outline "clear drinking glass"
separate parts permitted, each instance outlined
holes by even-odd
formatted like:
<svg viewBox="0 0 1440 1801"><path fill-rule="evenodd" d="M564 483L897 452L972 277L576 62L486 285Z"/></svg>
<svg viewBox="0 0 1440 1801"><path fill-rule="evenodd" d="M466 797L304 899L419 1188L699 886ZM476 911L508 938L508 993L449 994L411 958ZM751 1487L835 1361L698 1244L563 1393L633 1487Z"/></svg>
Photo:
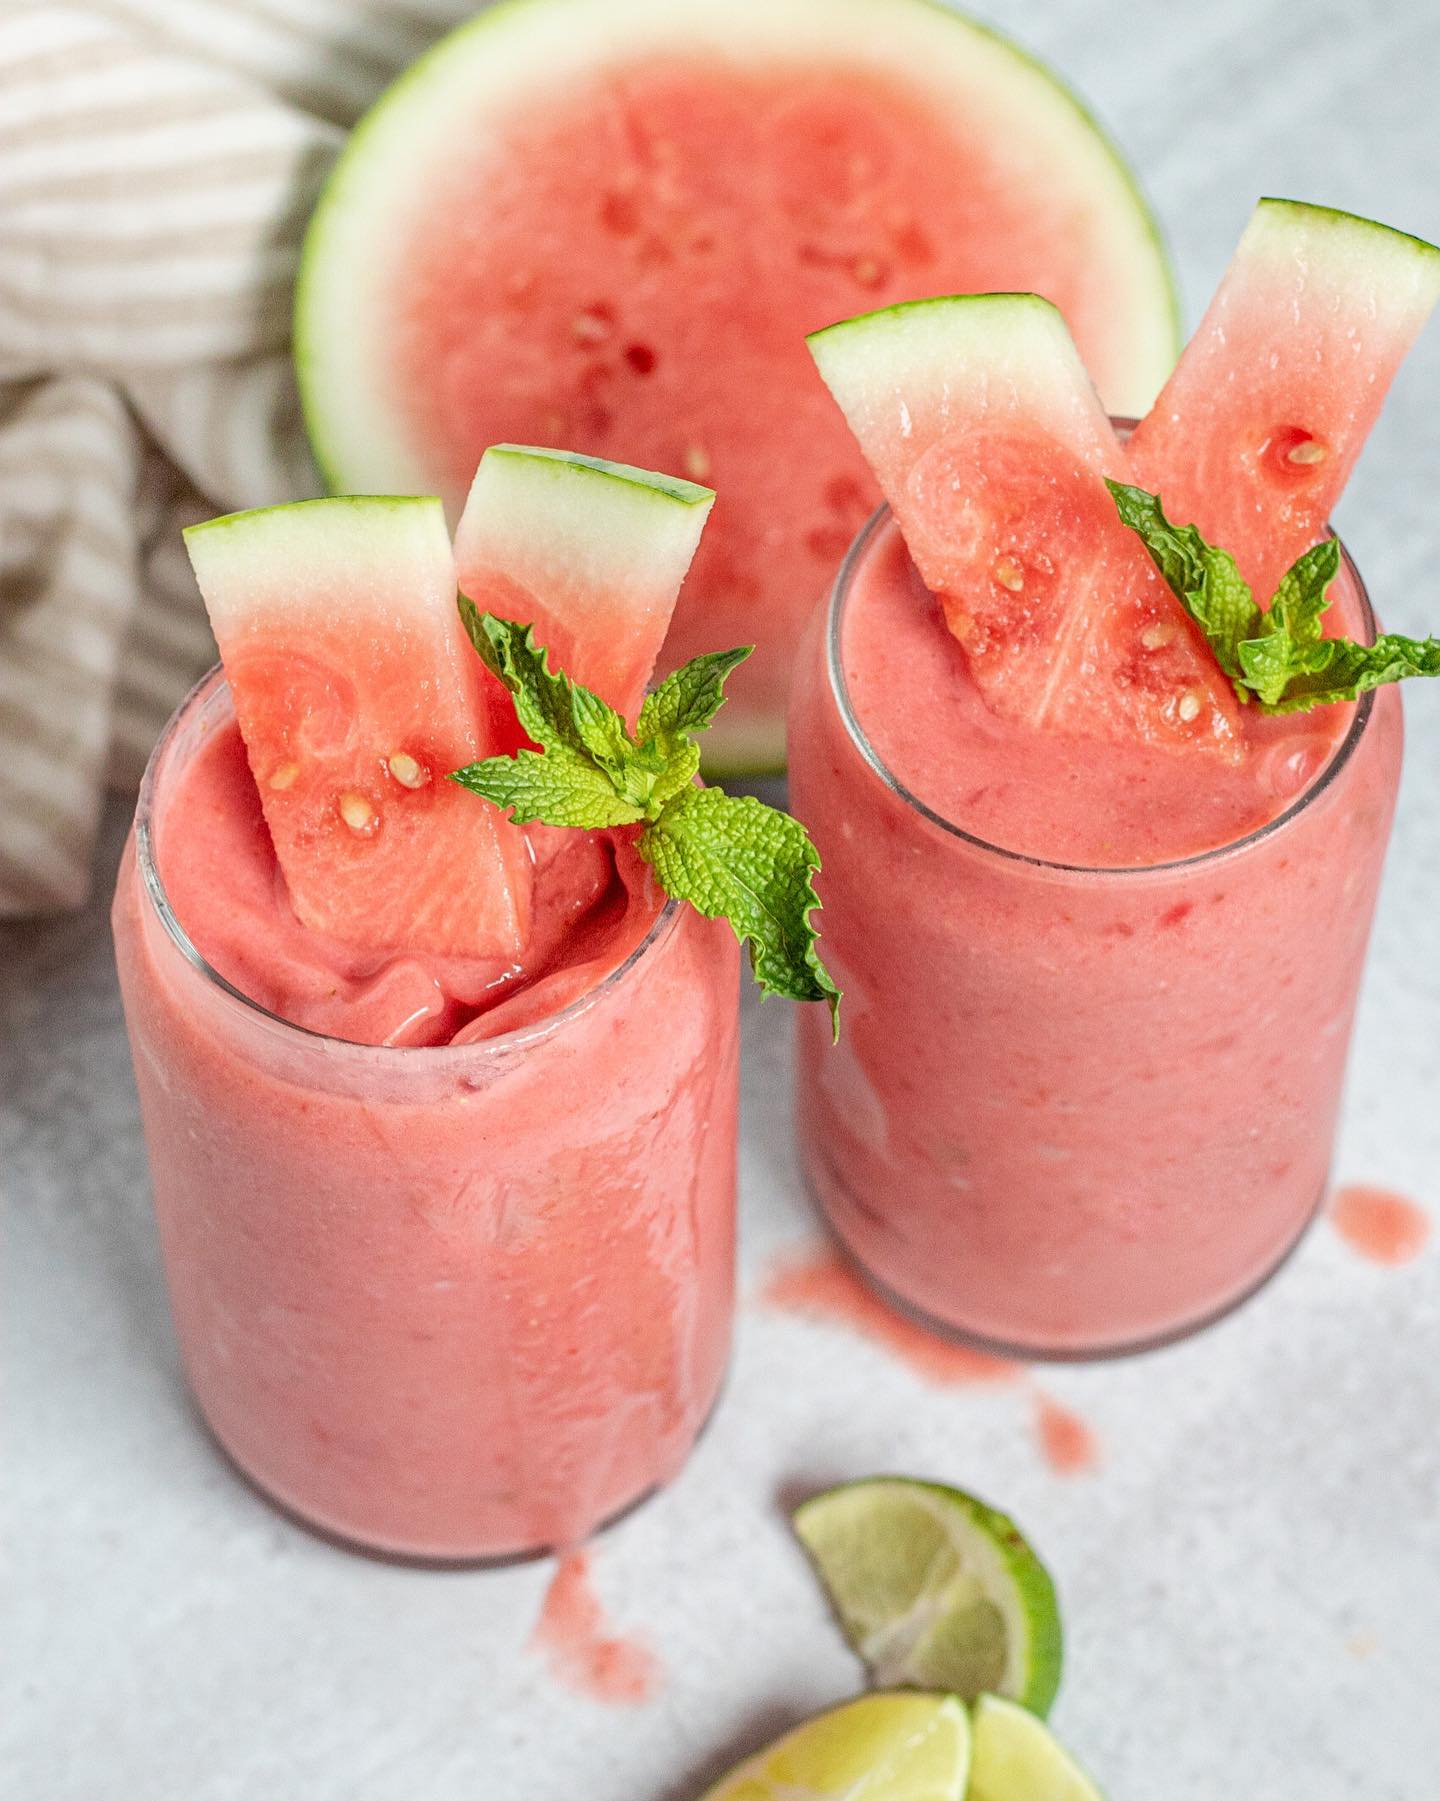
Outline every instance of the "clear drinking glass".
<svg viewBox="0 0 1440 1801"><path fill-rule="evenodd" d="M738 1044L738 954L729 928L670 902L630 958L592 991L543 1022L474 1044L432 1048L378 1048L315 1035L259 1008L206 965L168 904L155 857L174 783L206 734L234 717L218 671L183 703L150 761L114 904L116 946L169 1291L185 1369L204 1418L228 1454L261 1489L312 1524L362 1547L422 1558L490 1558L571 1543L677 1473L714 1401L726 1362L732 1313Z"/></svg>
<svg viewBox="0 0 1440 1801"><path fill-rule="evenodd" d="M841 1243L889 1296L967 1338L1025 1357L1092 1357L1162 1342L1216 1318L1262 1284L1294 1247L1325 1191L1353 1014L1397 788L1403 730L1394 687L1364 696L1325 768L1288 808L1260 830L1204 854L1153 867L1069 868L978 840L904 788L868 741L847 694L843 653L847 607L869 559L894 527L884 509L861 532L802 650L790 718L790 802L821 850L824 956L845 993L845 1032L833 1050L821 1020L801 1014L797 1105L806 1175ZM1359 577L1347 556L1342 580L1369 636L1375 623Z"/></svg>

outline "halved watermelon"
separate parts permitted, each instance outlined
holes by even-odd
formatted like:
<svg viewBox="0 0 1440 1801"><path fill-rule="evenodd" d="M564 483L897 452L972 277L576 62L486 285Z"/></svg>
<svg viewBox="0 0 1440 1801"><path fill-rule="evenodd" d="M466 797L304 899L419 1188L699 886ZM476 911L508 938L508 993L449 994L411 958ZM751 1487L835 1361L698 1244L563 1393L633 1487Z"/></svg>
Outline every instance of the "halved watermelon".
<svg viewBox="0 0 1440 1801"><path fill-rule="evenodd" d="M1237 702L1216 661L1132 532L1121 524L1103 478L1123 467L1123 452L1058 310L1033 294L990 294L916 301L844 322L810 337L810 349L886 494L916 566L962 646L974 682L995 712L1039 729L1239 752Z"/></svg>
<svg viewBox="0 0 1440 1801"><path fill-rule="evenodd" d="M1331 513L1378 414L1396 369L1440 298L1440 249L1355 215L1287 200L1265 199L1257 207L1219 290L1150 414L1138 426L1129 445L1130 480L1161 494L1170 518L1197 524L1208 540L1230 550L1260 599L1266 601L1295 557L1325 535Z"/></svg>
<svg viewBox="0 0 1440 1801"><path fill-rule="evenodd" d="M335 490L438 490L456 516L482 450L495 441L549 442L713 482L723 496L675 618L666 665L720 644L756 643L707 742L713 768L779 767L790 665L800 628L877 495L863 461L827 401L802 350L803 334L858 309L943 290L1034 288L1062 306L1110 407L1143 412L1170 368L1177 344L1172 290L1154 224L1125 167L1090 117L1047 71L1003 39L932 0L512 0L487 8L417 63L360 125L331 177L307 237L297 299L295 356L316 456Z"/></svg>
<svg viewBox="0 0 1440 1801"><path fill-rule="evenodd" d="M713 491L691 482L567 452L505 444L485 450L457 529L455 551L460 589L483 610L534 627L537 641L551 653L552 664L599 694L633 723L714 500Z"/></svg>
<svg viewBox="0 0 1440 1801"><path fill-rule="evenodd" d="M221 653L247 755L293 906L304 925L367 949L506 959L518 957L529 926L530 862L523 834L494 809L444 779L448 772L489 753L479 678L484 672L458 623L454 561L441 505L437 499L378 497L311 501L225 516L187 530L185 540Z"/></svg>

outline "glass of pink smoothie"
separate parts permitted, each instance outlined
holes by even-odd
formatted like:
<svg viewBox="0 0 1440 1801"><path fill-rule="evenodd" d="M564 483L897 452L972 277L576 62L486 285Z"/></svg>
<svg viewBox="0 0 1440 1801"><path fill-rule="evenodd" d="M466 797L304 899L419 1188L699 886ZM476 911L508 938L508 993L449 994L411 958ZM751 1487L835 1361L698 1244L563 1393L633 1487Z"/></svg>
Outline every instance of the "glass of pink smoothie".
<svg viewBox="0 0 1440 1801"><path fill-rule="evenodd" d="M736 1157L738 952L729 926L664 899L622 836L531 829L537 915L525 969L364 960L300 926L287 906L224 682L216 672L183 704L150 762L114 905L117 958L145 1125L163 1255L183 1362L201 1412L223 1447L260 1489L313 1525L364 1548L428 1559L487 1559L572 1543L677 1473L717 1396L730 1338Z"/></svg>
<svg viewBox="0 0 1440 1801"><path fill-rule="evenodd" d="M1245 755L1236 765L1160 747L1087 741L1006 722L987 708L967 675L964 657L884 511L862 531L804 645L790 718L791 803L821 851L826 959L845 994L846 1030L837 1048L814 1017L801 1018L797 1119L806 1174L842 1244L888 1295L956 1333L1026 1357L1094 1357L1163 1342L1215 1318L1263 1284L1299 1239L1326 1186L1352 1018L1396 793L1403 733L1395 688L1306 714L1244 717ZM1333 598L1341 629L1370 642L1376 628L1361 581L1347 558Z"/></svg>

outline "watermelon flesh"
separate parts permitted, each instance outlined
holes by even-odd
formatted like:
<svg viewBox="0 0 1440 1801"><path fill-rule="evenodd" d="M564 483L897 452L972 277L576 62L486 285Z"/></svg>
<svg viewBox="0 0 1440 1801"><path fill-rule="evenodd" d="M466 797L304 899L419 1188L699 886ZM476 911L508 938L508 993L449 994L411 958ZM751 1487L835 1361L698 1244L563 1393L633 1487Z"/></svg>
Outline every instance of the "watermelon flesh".
<svg viewBox="0 0 1440 1801"><path fill-rule="evenodd" d="M455 551L460 589L483 611L534 627L536 640L550 652L552 664L593 690L633 723L714 500L714 492L691 482L564 452L502 443L484 451L456 532ZM509 696L497 693L501 735L516 728Z"/></svg>
<svg viewBox="0 0 1440 1801"><path fill-rule="evenodd" d="M1286 200L1261 200L1219 289L1154 407L1135 430L1129 446L1130 480L1162 496L1170 518L1197 524L1207 539L1230 550L1260 601L1266 601L1295 557L1326 534L1331 513L1378 415L1395 371L1440 298L1440 251L1414 238L1354 215Z"/></svg>
<svg viewBox="0 0 1440 1801"><path fill-rule="evenodd" d="M481 451L497 440L553 442L714 483L722 496L673 625L665 666L718 644L757 643L708 739L717 768L778 767L790 662L800 627L878 494L804 355L803 334L857 309L943 289L1018 287L1045 292L1064 309L1111 407L1142 411L1174 358L1173 298L1152 223L1115 154L1069 96L1011 45L927 0L515 0L489 9L434 50L364 121L333 176L307 239L297 311L297 361L309 430L333 488L433 488L457 512Z"/></svg>
<svg viewBox="0 0 1440 1801"><path fill-rule="evenodd" d="M442 508L436 499L366 498L306 502L228 516L189 529L185 540L218 643L264 815L295 914L310 929L367 950L510 962L518 959L529 930L531 868L525 837L494 808L443 779L450 770L491 753L479 662L466 640L455 607L456 573Z"/></svg>
<svg viewBox="0 0 1440 1801"><path fill-rule="evenodd" d="M974 683L994 712L1037 729L1208 750L1233 759L1240 753L1238 703L1212 655L1132 532L1121 524L1103 478L1123 472L1124 454L1057 309L1032 294L959 296L912 303L848 321L811 337L811 353L877 476L917 568L963 648Z"/></svg>

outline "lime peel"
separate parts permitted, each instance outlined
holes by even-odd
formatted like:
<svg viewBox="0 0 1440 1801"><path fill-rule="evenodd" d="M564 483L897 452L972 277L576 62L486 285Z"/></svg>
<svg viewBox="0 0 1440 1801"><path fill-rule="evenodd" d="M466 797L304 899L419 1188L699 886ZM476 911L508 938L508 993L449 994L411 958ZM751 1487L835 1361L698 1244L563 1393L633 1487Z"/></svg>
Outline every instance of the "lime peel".
<svg viewBox="0 0 1440 1801"><path fill-rule="evenodd" d="M1057 1692L1062 1659L1062 1631L1054 1586L1045 1568L1011 1519L959 1488L901 1477L879 1477L842 1485L804 1502L794 1516L795 1530L821 1577L843 1630L877 1685L946 1690L971 1701L984 1692L999 1693L1043 1717Z"/></svg>

